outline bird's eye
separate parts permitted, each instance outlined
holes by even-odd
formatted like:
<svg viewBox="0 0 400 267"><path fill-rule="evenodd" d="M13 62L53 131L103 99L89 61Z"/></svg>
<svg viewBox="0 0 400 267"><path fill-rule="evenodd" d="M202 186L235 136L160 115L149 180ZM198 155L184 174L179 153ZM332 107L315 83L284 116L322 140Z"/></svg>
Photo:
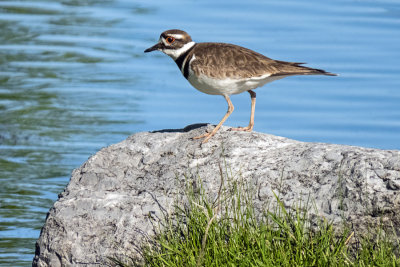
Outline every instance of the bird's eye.
<svg viewBox="0 0 400 267"><path fill-rule="evenodd" d="M175 38L170 36L166 38L166 40L168 44L172 44L175 40Z"/></svg>

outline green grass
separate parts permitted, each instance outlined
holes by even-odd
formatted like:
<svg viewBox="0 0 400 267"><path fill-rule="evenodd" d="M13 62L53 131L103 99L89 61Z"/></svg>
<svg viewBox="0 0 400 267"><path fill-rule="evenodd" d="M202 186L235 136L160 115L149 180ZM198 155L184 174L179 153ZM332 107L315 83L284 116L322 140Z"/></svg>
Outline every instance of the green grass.
<svg viewBox="0 0 400 267"><path fill-rule="evenodd" d="M116 266L302 266L400 266L399 249L399 241L389 240L379 228L371 235L356 238L353 232L345 227L339 231L326 221L322 220L317 224L311 222L308 205L300 203L294 212L289 212L276 195L276 205L268 210L263 215L256 218L252 197L253 191L240 182L229 181L226 185L222 180L218 195L215 200L211 201L202 188L195 188L191 185L187 185L185 191L187 203L184 207L176 205L173 214L165 215L159 226L154 237L149 237L148 242L140 248L142 259L133 259L129 262L125 262L115 259L111 259Z"/></svg>

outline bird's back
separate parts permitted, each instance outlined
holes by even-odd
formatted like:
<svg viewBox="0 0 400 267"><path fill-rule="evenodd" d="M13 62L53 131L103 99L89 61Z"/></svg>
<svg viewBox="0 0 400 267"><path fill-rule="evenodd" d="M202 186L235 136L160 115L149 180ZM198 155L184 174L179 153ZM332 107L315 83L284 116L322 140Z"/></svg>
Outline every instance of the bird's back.
<svg viewBox="0 0 400 267"><path fill-rule="evenodd" d="M322 70L301 66L302 63L279 61L271 59L261 54L246 48L232 44L224 43L197 43L191 53L194 54L195 58L191 63L191 67L196 75L204 74L204 75L215 78L232 78L237 79L264 76L264 75L277 76L306 75L320 74L325 75L336 75Z"/></svg>

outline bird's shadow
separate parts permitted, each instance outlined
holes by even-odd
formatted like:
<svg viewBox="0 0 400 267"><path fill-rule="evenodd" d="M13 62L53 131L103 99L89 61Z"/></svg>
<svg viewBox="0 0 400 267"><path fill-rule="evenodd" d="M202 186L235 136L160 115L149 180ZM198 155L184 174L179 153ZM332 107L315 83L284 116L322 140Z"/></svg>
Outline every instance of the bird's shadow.
<svg viewBox="0 0 400 267"><path fill-rule="evenodd" d="M209 125L208 123L194 123L196 124L192 124L180 129L163 129L161 130L151 131L151 133L168 133L179 132L183 133L184 132L188 132L193 130L196 129Z"/></svg>

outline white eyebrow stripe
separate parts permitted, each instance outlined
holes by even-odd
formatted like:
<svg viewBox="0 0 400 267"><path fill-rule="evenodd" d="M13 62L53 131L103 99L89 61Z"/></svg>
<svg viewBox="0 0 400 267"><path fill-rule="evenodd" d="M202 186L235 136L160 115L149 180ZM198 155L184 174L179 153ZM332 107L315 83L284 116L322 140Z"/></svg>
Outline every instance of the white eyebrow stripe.
<svg viewBox="0 0 400 267"><path fill-rule="evenodd" d="M176 39L183 39L183 35L181 34L168 34L168 36L171 36L175 38Z"/></svg>

